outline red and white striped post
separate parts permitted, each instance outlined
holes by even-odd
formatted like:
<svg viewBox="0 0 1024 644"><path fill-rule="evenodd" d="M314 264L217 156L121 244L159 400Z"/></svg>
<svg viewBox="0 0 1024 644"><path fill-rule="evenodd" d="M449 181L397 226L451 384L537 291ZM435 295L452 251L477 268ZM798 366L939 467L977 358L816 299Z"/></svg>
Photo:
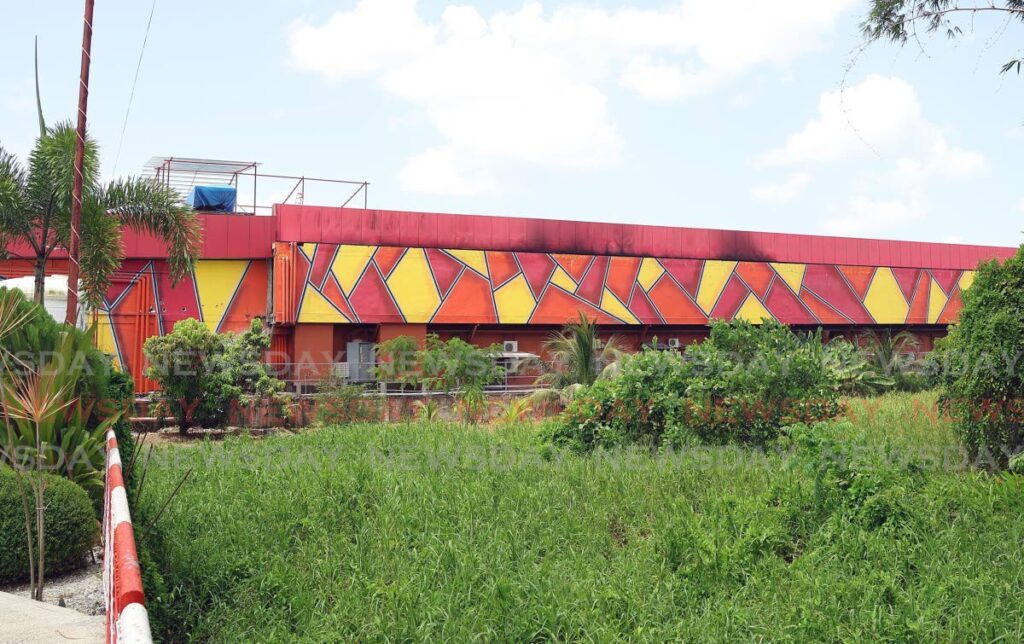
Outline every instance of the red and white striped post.
<svg viewBox="0 0 1024 644"><path fill-rule="evenodd" d="M119 451L114 430L108 430L107 435L105 500L103 519L104 553L104 589L106 604L106 630L108 643L131 643L148 644L153 642L145 602L141 573Z"/></svg>

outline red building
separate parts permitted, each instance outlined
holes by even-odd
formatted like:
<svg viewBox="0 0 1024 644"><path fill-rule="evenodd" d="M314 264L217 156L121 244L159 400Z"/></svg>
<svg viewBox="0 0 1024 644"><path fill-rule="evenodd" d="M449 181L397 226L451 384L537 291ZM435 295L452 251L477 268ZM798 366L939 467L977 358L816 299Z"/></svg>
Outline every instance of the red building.
<svg viewBox="0 0 1024 644"><path fill-rule="evenodd" d="M869 327L901 327L920 335L925 349L958 316L962 291L969 286L979 261L1012 256L1014 248L838 238L832 237L290 205L277 205L270 216L205 214L203 252L191 278L175 285L169 282L164 244L145 235L125 235L126 259L97 316L101 346L134 375L139 392L154 388L143 376L142 343L150 336L169 332L177 321L192 316L219 332L243 330L257 316L273 325L272 361L280 364L290 380L316 382L338 364L361 361L352 351L398 335L460 337L479 345L509 342L508 350L540 354L546 335L583 313L601 323L602 333L617 334L635 349L655 338L663 345L679 346L703 337L711 318L775 319L798 328L824 328L828 334L847 333ZM32 263L12 247L13 260L0 261L0 278L32 274ZM64 273L67 260L58 258L50 262L50 273Z"/></svg>

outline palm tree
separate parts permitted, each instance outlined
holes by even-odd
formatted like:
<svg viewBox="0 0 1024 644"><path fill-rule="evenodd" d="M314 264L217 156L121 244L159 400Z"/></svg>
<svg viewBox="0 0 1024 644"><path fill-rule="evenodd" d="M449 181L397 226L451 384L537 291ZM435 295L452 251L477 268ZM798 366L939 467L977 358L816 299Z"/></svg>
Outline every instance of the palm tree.
<svg viewBox="0 0 1024 644"><path fill-rule="evenodd" d="M164 240L168 244L171 281L177 282L190 272L199 251L201 233L196 213L182 204L178 193L152 180L141 178L118 179L104 185L100 184L97 145L87 136L84 155L80 271L83 300L90 305L99 305L113 275L122 262L121 227L152 234ZM70 217L76 131L68 121L47 128L40 116L41 132L29 157L27 168L0 145L0 252L10 243L24 242L31 250L34 262L35 302L42 303L47 262L56 248L67 248L71 242Z"/></svg>
<svg viewBox="0 0 1024 644"><path fill-rule="evenodd" d="M620 339L614 335L602 344L597 336L598 325L580 312L578 322L568 325L562 330L553 334L545 343L545 348L550 357L545 366L547 371L536 380L537 384L551 387L538 391L532 396L537 402L557 397L564 402L572 399L580 388L591 385L600 378L612 376L616 372L618 362L623 353Z"/></svg>
<svg viewBox="0 0 1024 644"><path fill-rule="evenodd" d="M898 383L910 361L906 357L907 353L916 352L920 347L920 341L913 333L903 330L894 334L891 330L887 329L881 332L870 330L863 334L861 343L868 356L868 361L879 374L893 379Z"/></svg>

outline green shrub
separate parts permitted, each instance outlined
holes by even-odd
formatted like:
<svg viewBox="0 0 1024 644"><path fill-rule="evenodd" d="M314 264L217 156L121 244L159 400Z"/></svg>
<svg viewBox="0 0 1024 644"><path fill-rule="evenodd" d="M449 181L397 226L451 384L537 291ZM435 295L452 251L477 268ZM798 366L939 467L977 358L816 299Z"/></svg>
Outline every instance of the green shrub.
<svg viewBox="0 0 1024 644"><path fill-rule="evenodd" d="M688 416L684 421L704 440L711 443L734 442L764 444L776 438L783 426L797 422L810 422L832 418L840 411L836 379L827 362L820 332L799 336L780 323L769 321L756 325L744 321L714 322L707 342L689 346L686 351Z"/></svg>
<svg viewBox="0 0 1024 644"><path fill-rule="evenodd" d="M559 420L542 425L542 436L551 443L578 451L585 451L594 448L609 448L629 444L643 444L653 447L660 446L667 431L677 439L681 431L679 425L684 415L687 368L681 355L675 352L646 350L636 354L624 356L620 361L618 374L614 378L596 380L593 385L580 391L568 406Z"/></svg>
<svg viewBox="0 0 1024 644"><path fill-rule="evenodd" d="M367 395L367 389L361 385L349 384L333 379L328 379L320 384L316 396L316 416L318 424L327 425L336 425L379 420L384 411L385 399L378 395Z"/></svg>
<svg viewBox="0 0 1024 644"><path fill-rule="evenodd" d="M792 470L797 470L814 482L812 511L820 522L830 518L850 521L867 530L899 530L910 526L914 519L913 507L910 501L911 491L922 483L921 468L913 459L889 463L883 450L872 450L870 445L850 422L799 424L785 428L785 438L797 448L787 466Z"/></svg>
<svg viewBox="0 0 1024 644"><path fill-rule="evenodd" d="M953 418L957 434L975 461L993 467L1006 467L1011 456L1024 447L1024 345L1024 246L1002 264L992 261L981 264L970 288L963 292L964 305L957 324L950 327L949 335L940 345L945 368L943 405Z"/></svg>
<svg viewBox="0 0 1024 644"><path fill-rule="evenodd" d="M698 439L711 444L737 443L766 444L778 436L781 427L796 422L829 419L839 412L837 375L829 365L819 334L801 338L782 325L770 321L758 326L741 321L713 323L708 340L688 347L683 357L673 352L646 351L623 359L618 375L583 390L567 408L559 423L550 426L544 437L556 444L579 450L631 444L678 446Z"/></svg>
<svg viewBox="0 0 1024 644"><path fill-rule="evenodd" d="M45 509L45 559L47 575L71 570L81 567L98 535L97 521L88 496L83 489L61 477L45 474L46 486L44 495ZM28 577L28 557L22 499L18 489L17 475L8 467L0 465L0 582L19 581ZM26 479L24 485L30 511L34 519L35 505ZM32 535L35 544L35 529L33 520Z"/></svg>
<svg viewBox="0 0 1024 644"><path fill-rule="evenodd" d="M82 375L77 384L74 393L85 400L102 400L110 379L115 371L108 357L94 347L89 333L56 321L39 305L26 298L19 292L15 292L14 297L19 300L15 315L19 318L27 312L32 312L28 320L3 338L2 348L16 357L21 364L31 370L35 370L56 349L64 334L71 333L81 354L77 359L81 364Z"/></svg>
<svg viewBox="0 0 1024 644"><path fill-rule="evenodd" d="M213 426L221 424L227 415L230 392L226 390L226 383L217 375L213 360L214 356L222 347L221 339L203 323L191 318L177 322L170 334L149 338L144 344L144 352L149 363L147 376L157 381L162 388L161 401L175 417L182 433L186 433L192 425Z"/></svg>
<svg viewBox="0 0 1024 644"><path fill-rule="evenodd" d="M162 389L161 401L175 417L183 434L194 425L209 427L221 426L226 422L232 403L250 404L256 400L275 399L283 388L283 383L271 376L261 359L270 342L260 319L254 319L249 329L240 335L214 333L203 323L194 319L185 319L175 324L173 331L165 336L149 338L143 348L150 365L146 375L157 381Z"/></svg>

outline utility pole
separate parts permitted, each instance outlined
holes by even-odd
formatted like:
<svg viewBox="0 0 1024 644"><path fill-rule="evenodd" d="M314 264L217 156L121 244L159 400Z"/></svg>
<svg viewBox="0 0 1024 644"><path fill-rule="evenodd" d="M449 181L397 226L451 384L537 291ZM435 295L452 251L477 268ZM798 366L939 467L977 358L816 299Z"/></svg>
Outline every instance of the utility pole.
<svg viewBox="0 0 1024 644"><path fill-rule="evenodd" d="M85 5L77 125L77 136L74 160L74 172L71 211L71 236L69 252L69 266L66 323L73 326L77 324L78 302L81 215L82 205L84 159L90 65L94 0L85 0Z"/></svg>

